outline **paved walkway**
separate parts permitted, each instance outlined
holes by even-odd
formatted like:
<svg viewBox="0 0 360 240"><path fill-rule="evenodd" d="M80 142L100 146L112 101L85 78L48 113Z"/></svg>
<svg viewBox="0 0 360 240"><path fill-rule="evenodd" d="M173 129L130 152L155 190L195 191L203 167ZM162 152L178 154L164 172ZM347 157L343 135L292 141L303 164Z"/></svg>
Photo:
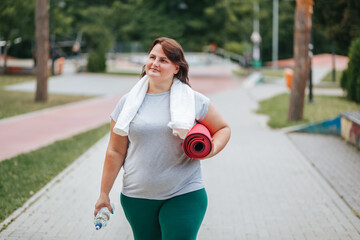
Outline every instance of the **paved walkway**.
<svg viewBox="0 0 360 240"><path fill-rule="evenodd" d="M265 117L253 113L258 106L257 100L270 96L281 89L268 84L264 84L250 88L245 88L235 85L225 91L208 93L211 99L231 125L232 131L232 138L225 150L217 156L202 162L204 179L209 198L208 210L198 238L202 240L214 239L218 240L249 239L342 239L360 239L360 221L334 190L313 167L285 133L267 128ZM119 194L121 187L121 177L119 176L110 195L116 209L108 227L96 232L92 223L93 207L98 195L103 161L108 140L108 134L85 153L69 167L13 214L4 223L10 223L6 229L0 233L0 239L132 239L130 228L124 217L119 201Z"/></svg>
<svg viewBox="0 0 360 240"><path fill-rule="evenodd" d="M360 156L360 152L354 146L347 143L340 137L317 134L290 133L289 135L291 139L296 145L300 151L304 154L310 162L317 170L352 209L356 213L359 218L360 216ZM327 149L322 151L318 149Z"/></svg>

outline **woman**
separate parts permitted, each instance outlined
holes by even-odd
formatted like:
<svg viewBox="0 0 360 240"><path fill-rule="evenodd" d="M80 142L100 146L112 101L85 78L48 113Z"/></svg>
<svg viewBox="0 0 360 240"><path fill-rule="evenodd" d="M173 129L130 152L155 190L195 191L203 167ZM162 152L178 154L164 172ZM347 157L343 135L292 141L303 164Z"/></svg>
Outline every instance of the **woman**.
<svg viewBox="0 0 360 240"><path fill-rule="evenodd" d="M101 207L108 207L111 212L109 193L121 167L124 167L123 186L121 197L121 202L125 215L131 226L135 240L176 239L195 239L206 211L207 205L207 197L202 180L199 160L189 159L182 151L182 140L179 136L175 136L168 126L170 119L170 94L174 79L179 79L183 84L188 84L188 65L184 57L183 49L175 40L167 38L160 38L155 40L149 50L149 54L141 77L147 77L148 83L146 90L146 94L129 126L128 135L122 136L111 131L110 139L106 153L102 179L100 196L95 206L95 216ZM213 138L213 150L206 158L213 157L224 148L230 137L230 129L228 125L207 97L195 91L193 91L195 110L195 119L207 127ZM111 130L115 127L128 95L124 95L121 99L111 115Z"/></svg>

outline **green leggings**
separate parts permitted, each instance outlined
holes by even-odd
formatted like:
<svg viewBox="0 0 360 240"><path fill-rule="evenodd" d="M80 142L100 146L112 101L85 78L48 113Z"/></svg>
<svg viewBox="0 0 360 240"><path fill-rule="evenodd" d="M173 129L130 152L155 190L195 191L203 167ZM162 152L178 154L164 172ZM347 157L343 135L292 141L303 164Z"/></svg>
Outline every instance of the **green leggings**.
<svg viewBox="0 0 360 240"><path fill-rule="evenodd" d="M165 200L153 200L133 198L121 194L121 202L125 215L131 226L135 240L195 240L206 211L207 205L207 195L205 189L198 190L178 196Z"/></svg>

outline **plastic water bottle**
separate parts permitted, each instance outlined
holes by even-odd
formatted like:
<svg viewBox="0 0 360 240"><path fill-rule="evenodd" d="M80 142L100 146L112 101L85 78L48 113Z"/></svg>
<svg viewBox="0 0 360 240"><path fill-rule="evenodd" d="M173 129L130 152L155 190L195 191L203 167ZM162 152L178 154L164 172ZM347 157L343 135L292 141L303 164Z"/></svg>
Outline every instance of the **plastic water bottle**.
<svg viewBox="0 0 360 240"><path fill-rule="evenodd" d="M94 219L94 222L96 230L98 230L102 228L102 227L106 227L110 219L110 212L108 208L106 207L102 207L97 214ZM111 204L113 211L116 210L112 202Z"/></svg>

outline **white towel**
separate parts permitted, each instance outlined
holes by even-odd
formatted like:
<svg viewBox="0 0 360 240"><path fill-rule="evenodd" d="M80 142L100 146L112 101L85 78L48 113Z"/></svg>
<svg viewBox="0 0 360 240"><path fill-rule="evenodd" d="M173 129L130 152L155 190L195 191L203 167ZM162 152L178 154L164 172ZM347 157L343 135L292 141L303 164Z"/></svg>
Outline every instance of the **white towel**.
<svg viewBox="0 0 360 240"><path fill-rule="evenodd" d="M195 122L195 102L193 90L186 84L175 78L170 90L170 110L171 120L168 125L173 131L174 135L184 139L189 130L192 128ZM130 122L132 121L141 105L148 90L149 77L145 75L142 79L140 79L130 91L124 104L123 108L113 129L113 132L119 135L124 136L128 136Z"/></svg>

